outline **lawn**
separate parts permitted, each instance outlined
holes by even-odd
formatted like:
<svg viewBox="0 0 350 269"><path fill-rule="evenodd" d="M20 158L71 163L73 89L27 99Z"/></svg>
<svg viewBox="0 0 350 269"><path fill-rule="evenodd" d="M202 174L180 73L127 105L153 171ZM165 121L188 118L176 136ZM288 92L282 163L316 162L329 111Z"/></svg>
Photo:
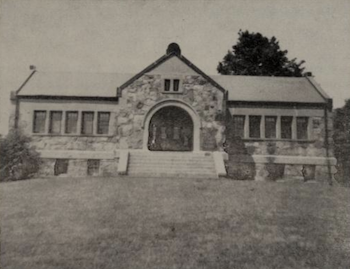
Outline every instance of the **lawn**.
<svg viewBox="0 0 350 269"><path fill-rule="evenodd" d="M242 182L223 179L217 180L142 178L94 178L74 179L68 178L40 179L0 184L1 194L1 268L26 269L51 269L150 268L239 268L267 268L323 268L327 269L350 268L350 189L316 183L286 182Z"/></svg>

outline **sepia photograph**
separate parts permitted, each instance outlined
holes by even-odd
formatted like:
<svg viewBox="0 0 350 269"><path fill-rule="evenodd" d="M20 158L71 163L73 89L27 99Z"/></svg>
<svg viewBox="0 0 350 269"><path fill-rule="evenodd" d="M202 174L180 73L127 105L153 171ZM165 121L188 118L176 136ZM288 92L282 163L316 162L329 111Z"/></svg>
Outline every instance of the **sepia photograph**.
<svg viewBox="0 0 350 269"><path fill-rule="evenodd" d="M0 0L0 269L171 269L350 269L350 0L345 0Z"/></svg>

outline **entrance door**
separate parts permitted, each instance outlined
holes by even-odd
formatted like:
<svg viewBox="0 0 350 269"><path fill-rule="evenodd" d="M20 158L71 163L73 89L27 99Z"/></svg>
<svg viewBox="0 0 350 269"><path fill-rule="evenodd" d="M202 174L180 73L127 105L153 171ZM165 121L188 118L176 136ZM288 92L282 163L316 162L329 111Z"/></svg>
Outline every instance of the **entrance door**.
<svg viewBox="0 0 350 269"><path fill-rule="evenodd" d="M150 122L149 128L148 145L148 149L152 151L193 151L193 122L190 116L186 111L181 108L174 106L169 106L161 109L154 114Z"/></svg>

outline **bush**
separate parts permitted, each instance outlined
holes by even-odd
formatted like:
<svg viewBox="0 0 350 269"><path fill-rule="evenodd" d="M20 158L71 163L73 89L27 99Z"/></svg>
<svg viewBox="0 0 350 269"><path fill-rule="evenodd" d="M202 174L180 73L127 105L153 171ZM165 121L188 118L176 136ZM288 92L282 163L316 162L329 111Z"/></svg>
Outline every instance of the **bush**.
<svg viewBox="0 0 350 269"><path fill-rule="evenodd" d="M9 133L5 138L0 141L0 181L10 181L26 179L31 177L37 172L39 168L40 162L39 154L29 145L30 138L22 134L21 130L13 129Z"/></svg>

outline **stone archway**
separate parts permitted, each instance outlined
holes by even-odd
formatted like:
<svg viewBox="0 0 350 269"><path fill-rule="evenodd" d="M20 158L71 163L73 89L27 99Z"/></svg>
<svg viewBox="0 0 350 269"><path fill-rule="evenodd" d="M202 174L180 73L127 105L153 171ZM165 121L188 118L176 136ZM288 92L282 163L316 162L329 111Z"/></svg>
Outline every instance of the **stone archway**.
<svg viewBox="0 0 350 269"><path fill-rule="evenodd" d="M147 114L143 125L144 129L143 149L153 151L200 151L200 121L196 112L187 104L181 101L175 100L167 100L157 104L153 107L150 110Z"/></svg>
<svg viewBox="0 0 350 269"><path fill-rule="evenodd" d="M148 142L147 146L149 150L154 151L193 151L193 122L190 116L186 111L181 108L174 106L168 106L158 110L152 117L149 124L148 135Z"/></svg>

